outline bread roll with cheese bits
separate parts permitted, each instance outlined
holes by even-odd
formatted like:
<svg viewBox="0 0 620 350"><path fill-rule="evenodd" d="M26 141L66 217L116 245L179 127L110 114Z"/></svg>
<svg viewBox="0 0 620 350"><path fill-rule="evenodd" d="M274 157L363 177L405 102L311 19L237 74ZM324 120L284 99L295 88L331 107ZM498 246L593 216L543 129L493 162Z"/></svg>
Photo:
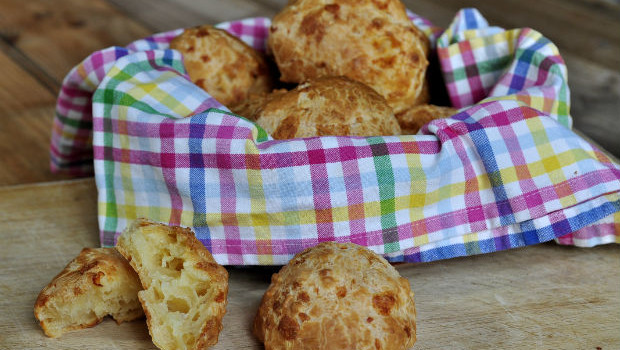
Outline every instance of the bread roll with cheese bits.
<svg viewBox="0 0 620 350"><path fill-rule="evenodd" d="M84 248L78 256L74 259L40 292L34 307L34 313L44 332L49 337L58 337L69 331L95 326L102 321L105 316L110 315L118 323L134 320L144 315L141 305L138 299L138 292L141 288L137 275L125 259L113 248Z"/></svg>
<svg viewBox="0 0 620 350"><path fill-rule="evenodd" d="M129 261L138 274L144 289L138 294L147 318L147 324L154 344L161 349L167 350L178 349L204 349L217 343L219 334L222 328L222 319L226 310L228 287L228 274L225 268L217 264L210 253L188 228L174 227L156 223L143 219L138 219L122 233L117 242L117 248Z"/></svg>
<svg viewBox="0 0 620 350"><path fill-rule="evenodd" d="M398 0L299 0L291 2L273 18L268 39L268 49L273 55L281 74L281 81L299 83L318 77L343 75L367 84L384 97L395 113L399 113L416 103L422 93L428 61L429 42L426 36L408 19L404 5Z"/></svg>
<svg viewBox="0 0 620 350"><path fill-rule="evenodd" d="M425 104L423 105L415 106L401 113L396 115L398 121L404 135L411 135L416 134L421 127L435 119L447 118L457 113L457 110L451 107L437 106L435 105Z"/></svg>
<svg viewBox="0 0 620 350"><path fill-rule="evenodd" d="M207 25L198 27L186 29L183 33L171 41L170 48L180 51L183 55L185 68L192 82L206 91L222 104L227 106L239 103L247 98L250 93L270 92L273 80L264 56L234 36L223 30Z"/></svg>
<svg viewBox="0 0 620 350"><path fill-rule="evenodd" d="M254 121L261 111L263 107L278 96L287 92L287 89L276 89L270 93L250 94L247 99L238 104L230 106L229 107L232 112L237 114L247 119Z"/></svg>
<svg viewBox="0 0 620 350"><path fill-rule="evenodd" d="M255 119L257 123L276 139L285 139L316 136L338 135L343 136L363 136L400 135L400 127L391 109L383 97L367 86L359 82L343 77L325 77L308 81L285 93L280 93L268 99L264 105L256 110Z"/></svg>
<svg viewBox="0 0 620 350"><path fill-rule="evenodd" d="M264 295L254 322L253 331L260 341L264 343L266 349L379 349L386 350L411 348L416 340L416 315L413 293L407 279L400 276L397 270L384 259L366 248L350 243L325 242L298 254L272 278L271 284Z"/></svg>

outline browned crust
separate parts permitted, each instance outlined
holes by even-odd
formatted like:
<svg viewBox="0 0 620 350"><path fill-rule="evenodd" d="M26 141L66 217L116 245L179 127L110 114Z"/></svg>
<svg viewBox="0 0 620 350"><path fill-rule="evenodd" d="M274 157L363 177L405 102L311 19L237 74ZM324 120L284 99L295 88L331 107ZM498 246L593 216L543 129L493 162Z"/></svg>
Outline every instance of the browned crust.
<svg viewBox="0 0 620 350"><path fill-rule="evenodd" d="M60 306L71 307L88 307L74 304L75 298L82 295L88 295L92 290L103 287L105 283L109 283L119 279L129 284L134 283L137 287L127 290L133 290L134 295L127 297L137 299L137 293L138 277L127 261L113 248L84 248L77 257L72 260L59 274L54 277L48 285L41 290L34 305L34 313L46 335L50 337L56 337L68 331L91 327L100 323L105 315L98 317L92 316L88 321L77 324L67 324L59 330L55 326L53 330L50 322L58 322L58 319L49 319L48 310L52 302ZM138 306L121 314L112 314L117 323L134 320L144 315Z"/></svg>
<svg viewBox="0 0 620 350"><path fill-rule="evenodd" d="M170 48L180 51L183 55L185 67L192 81L211 95L221 103L227 106L237 104L244 100L252 93L268 92L272 89L273 81L269 67L264 56L236 37L223 30L207 25L189 28L171 41Z"/></svg>
<svg viewBox="0 0 620 350"><path fill-rule="evenodd" d="M267 98L264 103L257 109L255 114L256 122L276 139L286 139L303 137L336 135L343 136L362 136L399 135L401 131L391 109L383 97L366 85L345 77L325 77L310 80L285 93L280 92Z"/></svg>
<svg viewBox="0 0 620 350"><path fill-rule="evenodd" d="M428 64L429 42L425 35L408 19L404 5L398 0L341 0L335 4L325 0L299 0L290 3L273 18L268 39L268 48L273 54L281 74L281 81L300 83L309 79L325 76L343 75L369 85L385 98L396 114L421 100L426 70Z"/></svg>
<svg viewBox="0 0 620 350"><path fill-rule="evenodd" d="M457 110L451 107L439 106L427 104L411 107L410 108L401 113L396 115L398 122L401 127L403 134L408 135L416 134L424 125L436 119L447 118L457 113Z"/></svg>
<svg viewBox="0 0 620 350"><path fill-rule="evenodd" d="M349 243L325 242L298 254L272 278L272 282L263 297L253 324L253 332L267 349L371 349L406 349L412 347L416 339L416 316L412 290L407 279L403 278L386 260L365 248Z"/></svg>
<svg viewBox="0 0 620 350"><path fill-rule="evenodd" d="M228 288L228 273L226 269L217 263L211 254L197 238L191 229L177 226L170 226L154 222L140 217L128 227L119 238L117 244L118 251L129 260L132 267L136 270L145 289L150 287L145 277L148 273L145 266L140 264L133 255L136 248L129 243L129 236L154 234L159 235L167 235L171 241L182 245L186 251L185 255L193 262L193 267L209 274L209 288L216 291L210 307L212 312L201 327L201 332L195 341L193 349L204 349L217 343L219 334L222 328L222 319L226 311ZM139 296L146 316L148 328L155 344L162 349L167 349L165 345L157 341L155 315L149 308L147 301L141 293ZM153 249L161 249L165 247L153 247Z"/></svg>
<svg viewBox="0 0 620 350"><path fill-rule="evenodd" d="M252 121L255 121L258 115L260 115L265 105L272 101L278 96L288 91L284 89L276 89L269 93L253 93L249 94L247 98L239 103L234 105L228 106L232 112Z"/></svg>

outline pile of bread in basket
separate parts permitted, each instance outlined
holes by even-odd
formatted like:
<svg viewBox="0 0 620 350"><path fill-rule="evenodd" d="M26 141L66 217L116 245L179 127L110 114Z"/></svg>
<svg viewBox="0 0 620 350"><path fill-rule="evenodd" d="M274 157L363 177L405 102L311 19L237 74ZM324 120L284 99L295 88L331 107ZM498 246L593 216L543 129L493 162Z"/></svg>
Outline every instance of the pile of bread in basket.
<svg viewBox="0 0 620 350"><path fill-rule="evenodd" d="M186 69L192 81L233 112L255 122L276 139L334 135L341 136L375 136L415 134L420 127L434 118L449 116L456 112L453 108L430 105L429 83L426 78L430 45L428 38L409 19L404 5L399 1L365 1L297 1L287 6L273 18L267 41L268 56L264 56L227 32L210 26L203 26L186 30L171 42L170 47L182 53Z"/></svg>
<svg viewBox="0 0 620 350"><path fill-rule="evenodd" d="M455 109L430 104L427 74L430 46L428 39L409 19L404 5L398 0L293 0L273 18L267 43L267 55L258 52L227 32L208 25L187 29L170 43L171 48L182 52L189 79L235 113L255 122L276 139L332 135L367 136L413 134L431 119L454 115ZM68 331L94 326L109 314L119 323L145 316L154 345L162 349L203 349L217 343L227 305L228 274L189 229L164 225L140 218L122 233L115 248L85 248L40 294L35 305L35 314L47 336L57 337ZM413 346L416 338L415 307L410 284L386 260L364 247L329 242L317 245L298 254L274 276L256 314L253 330L266 349L287 349L306 348L405 349Z"/></svg>

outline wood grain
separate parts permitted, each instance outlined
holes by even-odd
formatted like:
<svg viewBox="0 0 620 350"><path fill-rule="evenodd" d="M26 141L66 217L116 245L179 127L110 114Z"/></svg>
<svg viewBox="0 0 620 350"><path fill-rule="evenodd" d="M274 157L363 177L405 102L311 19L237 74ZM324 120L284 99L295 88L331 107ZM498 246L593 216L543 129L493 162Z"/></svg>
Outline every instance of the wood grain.
<svg viewBox="0 0 620 350"><path fill-rule="evenodd" d="M155 32L167 31L174 29L191 27L204 24L215 24L221 22L245 18L261 16L271 17L277 12L277 8L266 6L259 2L248 0L220 1L162 0L136 0L132 1L114 0L107 0L120 10L129 14L133 18L139 21L145 26Z"/></svg>
<svg viewBox="0 0 620 350"><path fill-rule="evenodd" d="M571 113L573 117L574 128L581 131L592 139L604 149L618 158L620 158L620 104L620 69L609 69L586 59L571 55L564 56L568 69L569 85L571 92Z"/></svg>
<svg viewBox="0 0 620 350"><path fill-rule="evenodd" d="M9 57L0 50L0 67L2 67L2 79L0 79L0 101L3 101L0 105L0 113L4 116L12 111L21 110L28 108L36 108L46 106L54 105L56 96L51 93L34 78Z"/></svg>
<svg viewBox="0 0 620 350"><path fill-rule="evenodd" d="M0 186L66 179L66 176L51 173L49 169L49 144L56 97L62 80L71 68L92 52L113 45L124 45L151 32L128 18L104 1L82 1L66 0L50 2L37 0L25 2L16 0L0 0L0 64L2 75L0 82L0 150L2 161L0 168Z"/></svg>
<svg viewBox="0 0 620 350"><path fill-rule="evenodd" d="M476 7L491 24L506 28L530 27L542 33L559 47L562 53L568 53L591 60L611 69L617 69L620 65L620 20L620 5L606 1L596 0L587 1L579 0L539 0L535 1L509 0L498 1L488 0L469 1L457 0L446 0L439 2L428 0L402 0L410 9L428 18L436 24L444 27L448 25L451 18L460 8L469 7Z"/></svg>
<svg viewBox="0 0 620 350"><path fill-rule="evenodd" d="M0 80L0 112L1 118L0 124L0 152L3 160L0 169L0 185L20 184L63 179L66 176L52 174L49 169L49 147L52 123L54 113L55 97L51 92L36 79L18 65L10 58L0 51L0 64L3 74Z"/></svg>
<svg viewBox="0 0 620 350"><path fill-rule="evenodd" d="M76 0L49 1L39 0L21 1L17 0L0 0L0 6L2 14L0 25L0 38L24 54L48 74L60 83L69 70L92 52L109 46L118 45L122 46L152 33L120 12L103 0L84 1Z"/></svg>
<svg viewBox="0 0 620 350"><path fill-rule="evenodd" d="M401 274L409 279L414 290L418 317L418 341L413 349L597 349L612 349L620 344L620 283L617 273L620 262L620 245L610 245L587 249L542 244L537 246L490 254L422 264L404 264L396 266ZM117 325L108 319L94 328L73 332L56 339L45 338L33 315L33 305L39 291L85 246L96 246L98 242L95 200L96 190L92 178L58 183L0 188L0 236L4 239L0 249L0 309L0 348L15 349L47 348L55 349L153 349L144 320ZM252 319L272 274L278 267L227 267L230 274L230 289L227 312L219 342L213 349L262 349L250 331Z"/></svg>

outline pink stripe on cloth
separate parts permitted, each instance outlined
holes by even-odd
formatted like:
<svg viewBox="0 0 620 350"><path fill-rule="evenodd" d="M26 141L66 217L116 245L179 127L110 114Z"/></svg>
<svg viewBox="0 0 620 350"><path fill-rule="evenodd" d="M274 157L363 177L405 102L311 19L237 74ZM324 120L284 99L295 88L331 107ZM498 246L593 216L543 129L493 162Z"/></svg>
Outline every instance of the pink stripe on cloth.
<svg viewBox="0 0 620 350"><path fill-rule="evenodd" d="M181 221L181 215L184 209L182 199L179 193L176 180L176 170L177 164L176 160L174 139L175 135L175 123L171 120L163 120L160 124L161 151L160 155L161 159L161 169L170 197L171 208L170 223L172 225L180 225Z"/></svg>

